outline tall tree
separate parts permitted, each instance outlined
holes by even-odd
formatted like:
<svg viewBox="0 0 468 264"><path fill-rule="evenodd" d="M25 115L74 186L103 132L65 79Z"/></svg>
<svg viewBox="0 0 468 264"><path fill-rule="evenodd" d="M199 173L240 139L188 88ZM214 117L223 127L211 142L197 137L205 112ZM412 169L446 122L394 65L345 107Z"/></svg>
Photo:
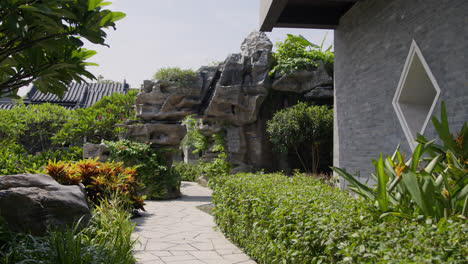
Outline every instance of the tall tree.
<svg viewBox="0 0 468 264"><path fill-rule="evenodd" d="M5 95L15 97L19 88L28 85L32 82L44 93L50 92L61 96L66 90L67 85L72 81L83 82L85 77L91 79L96 79L94 75L86 70L86 66L96 64L85 61L97 52L83 48L82 39L86 39L92 43L109 46L105 43L106 34L103 29L111 27L115 29L115 21L125 17L124 13L111 11L102 8L112 3L101 0L0 0L0 96Z"/></svg>

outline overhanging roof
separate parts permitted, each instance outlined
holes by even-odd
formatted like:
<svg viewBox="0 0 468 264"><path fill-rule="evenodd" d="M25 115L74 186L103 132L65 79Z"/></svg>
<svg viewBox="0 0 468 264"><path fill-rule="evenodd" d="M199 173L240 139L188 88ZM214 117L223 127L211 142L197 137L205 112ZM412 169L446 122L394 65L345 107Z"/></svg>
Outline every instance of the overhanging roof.
<svg viewBox="0 0 468 264"><path fill-rule="evenodd" d="M270 31L275 27L300 28L334 29L338 26L340 17L348 11L357 0L260 0L260 31Z"/></svg>

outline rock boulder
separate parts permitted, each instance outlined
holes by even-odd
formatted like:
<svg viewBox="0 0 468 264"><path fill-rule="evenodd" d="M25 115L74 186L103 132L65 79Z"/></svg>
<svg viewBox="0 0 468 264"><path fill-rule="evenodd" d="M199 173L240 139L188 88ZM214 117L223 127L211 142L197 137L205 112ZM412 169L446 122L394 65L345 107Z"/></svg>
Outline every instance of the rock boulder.
<svg viewBox="0 0 468 264"><path fill-rule="evenodd" d="M66 226L71 226L83 217L82 223L86 223L91 216L84 187L76 185L68 186L57 183L52 177L42 174L20 174L18 175L12 175L0 176L0 215L5 219L8 224L9 228L13 231L29 233L36 235L43 235L50 229L54 229Z"/></svg>

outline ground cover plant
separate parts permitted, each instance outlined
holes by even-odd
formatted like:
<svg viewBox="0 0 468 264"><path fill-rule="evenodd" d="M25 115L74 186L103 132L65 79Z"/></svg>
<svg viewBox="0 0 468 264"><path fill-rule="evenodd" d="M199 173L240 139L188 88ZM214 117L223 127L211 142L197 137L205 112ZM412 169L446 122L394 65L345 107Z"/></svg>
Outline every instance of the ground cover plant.
<svg viewBox="0 0 468 264"><path fill-rule="evenodd" d="M374 189L361 183L353 176L343 169L333 168L337 173L349 182L351 189L362 197L370 201L370 209L383 218L388 215L409 218L432 218L437 221L443 218L460 215L466 219L468 214L468 127L465 122L460 132L454 136L450 131L444 102L442 104L440 121L436 117L432 118L433 124L443 145L436 144L436 140L429 141L421 135L418 136L418 144L408 161L398 148L392 156L385 157L381 154L379 160L372 160L376 170L373 176L378 185Z"/></svg>
<svg viewBox="0 0 468 264"><path fill-rule="evenodd" d="M92 217L89 223L82 229L78 228L78 223L74 228L66 230L56 230L43 237L36 237L25 234L10 232L5 221L0 218L0 263L39 263L46 264L50 263L73 264L130 264L135 262L132 252L135 241L130 238L134 228L134 224L130 222L130 216L126 210L124 204L119 199L114 197L111 201L104 200L92 210Z"/></svg>
<svg viewBox="0 0 468 264"><path fill-rule="evenodd" d="M438 222L430 220L418 222L402 218L382 219L369 212L366 201L350 198L349 194L332 187L312 177L298 176L290 177L279 174L239 174L215 178L211 183L215 208L215 220L222 231L234 242L259 263L465 263L468 255L468 224L466 220L455 217L445 218Z"/></svg>
<svg viewBox="0 0 468 264"><path fill-rule="evenodd" d="M176 198L180 192L180 177L176 170L167 167L167 163L161 154L152 149L150 144L126 140L115 141L117 142L106 141L102 141L110 150L109 160L122 161L126 166L134 166L136 170L135 178L145 185L144 191L146 198L152 200Z"/></svg>
<svg viewBox="0 0 468 264"><path fill-rule="evenodd" d="M271 120L267 121L267 133L274 148L280 152L286 152L291 151L295 153L301 164L303 171L316 173L319 165L319 153L325 151L331 152L332 144L331 146L333 131L333 109L327 106L321 106L311 105L301 102L291 107L286 108L276 113ZM310 150L312 159L309 161L304 159L308 154Z"/></svg>

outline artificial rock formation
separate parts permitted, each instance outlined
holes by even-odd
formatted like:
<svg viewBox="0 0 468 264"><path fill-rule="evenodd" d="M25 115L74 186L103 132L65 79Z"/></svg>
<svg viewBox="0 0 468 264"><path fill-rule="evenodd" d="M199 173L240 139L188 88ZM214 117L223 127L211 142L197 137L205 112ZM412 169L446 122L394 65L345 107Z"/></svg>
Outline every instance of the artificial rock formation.
<svg viewBox="0 0 468 264"><path fill-rule="evenodd" d="M83 218L81 223L86 223L90 217L90 212L84 187L77 185L72 185L68 186L57 183L52 177L42 174L21 174L17 175L8 175L0 177L0 214L6 221L10 229L14 231L42 235L46 233L49 228L55 229L64 226L71 226L79 220Z"/></svg>
<svg viewBox="0 0 468 264"><path fill-rule="evenodd" d="M198 70L196 79L191 82L183 84L164 81L145 81L140 94L136 97L136 114L145 124L127 124L127 131L123 138L132 138L152 143L157 148L178 148L180 143L186 132L181 122L188 114L204 120L199 131L210 139L212 135L223 129L226 133L226 143L225 148L229 161L235 166L233 171L245 171L263 168L270 169L282 169L278 158L274 154L266 133L266 121L270 119L276 111L293 104L301 98L307 98L307 95L321 99L329 100L333 93L332 80L321 63L315 71L300 71L275 79L268 76L273 62L272 53L272 44L264 32L253 32L242 42L241 53L230 54L225 61L216 66L203 66ZM218 156L209 149L203 155L203 160L210 160Z"/></svg>

